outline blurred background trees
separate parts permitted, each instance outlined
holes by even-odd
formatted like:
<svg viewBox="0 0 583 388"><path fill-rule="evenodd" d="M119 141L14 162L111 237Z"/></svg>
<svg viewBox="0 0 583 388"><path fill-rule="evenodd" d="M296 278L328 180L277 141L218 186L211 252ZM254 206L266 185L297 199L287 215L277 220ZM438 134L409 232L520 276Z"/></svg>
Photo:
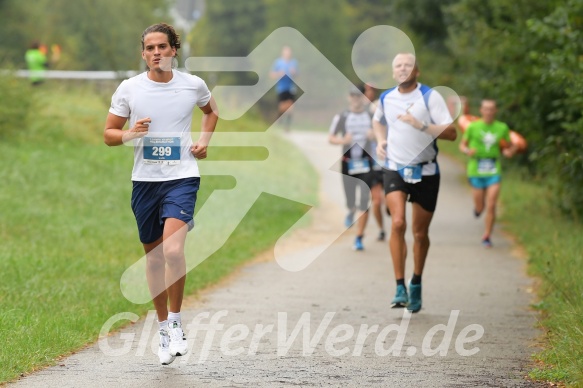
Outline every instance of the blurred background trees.
<svg viewBox="0 0 583 388"><path fill-rule="evenodd" d="M49 60L51 55L50 47L57 43L62 49L59 61L50 65L54 68L72 70L120 70L137 69L140 65L140 36L145 27L161 19L168 20L169 1L147 0L130 0L122 2L114 0L35 0L31 1L11 0L0 0L0 34L2 38L0 44L0 64L25 68L24 52L33 41L38 41L49 48Z"/></svg>
<svg viewBox="0 0 583 388"><path fill-rule="evenodd" d="M284 26L296 28L352 81L359 82L352 68L350 55L353 43L362 32L375 25L386 24L399 28L408 34L414 43L422 72L422 82L432 85L445 85L468 97L475 114L480 98L487 97L498 99L501 118L529 140L529 153L521 159L532 178L540 177L555 189L557 204L575 219L583 215L583 76L583 0L542 0L535 2L524 0L446 0L438 2L430 0L326 0L318 2L307 0L284 1L280 0L210 1L190 0L197 3L201 12L191 24L179 28L191 56L244 56L275 29ZM175 5L188 0L128 0L121 2L114 0L0 0L0 68L24 68L24 51L33 40L39 40L46 45L59 44L62 49L60 61L51 65L57 69L80 70L128 70L141 68L140 37L144 27L159 21L172 22L177 10L185 9ZM231 82L254 82L249 73L231 74Z"/></svg>

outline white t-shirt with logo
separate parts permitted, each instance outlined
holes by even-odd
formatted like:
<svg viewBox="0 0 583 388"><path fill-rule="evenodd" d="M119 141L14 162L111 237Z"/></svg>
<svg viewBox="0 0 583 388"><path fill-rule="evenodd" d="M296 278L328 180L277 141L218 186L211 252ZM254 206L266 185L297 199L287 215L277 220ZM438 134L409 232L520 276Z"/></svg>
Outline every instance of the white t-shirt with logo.
<svg viewBox="0 0 583 388"><path fill-rule="evenodd" d="M145 72L123 81L119 86L113 96L109 112L118 116L128 118L130 129L137 120L149 117L151 121L147 135L143 138L133 140L134 150L134 165L132 173L132 181L144 181L153 182L195 177L200 177L198 166L195 158L190 151L192 144L191 129L192 117L195 107L205 106L212 96L205 82L199 77L172 69L173 77L168 83L161 83L150 80Z"/></svg>
<svg viewBox="0 0 583 388"><path fill-rule="evenodd" d="M435 137L412 126L398 119L398 115L403 115L408 112L418 120L430 124L447 125L453 122L444 99L436 90L430 91L427 106L420 88L422 84L418 83L417 88L409 93L401 93L397 87L390 89L382 94L373 119L387 126L388 133L387 140L387 167L391 170L397 170L397 165L403 166L427 163L423 167L423 175L433 175L438 173L437 163L430 163L436 159L437 153Z"/></svg>

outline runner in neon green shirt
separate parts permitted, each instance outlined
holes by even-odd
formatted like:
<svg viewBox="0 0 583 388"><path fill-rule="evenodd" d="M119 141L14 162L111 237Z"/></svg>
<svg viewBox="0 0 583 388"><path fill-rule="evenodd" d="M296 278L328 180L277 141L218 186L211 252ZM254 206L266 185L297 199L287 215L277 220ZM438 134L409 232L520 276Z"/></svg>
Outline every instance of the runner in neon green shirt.
<svg viewBox="0 0 583 388"><path fill-rule="evenodd" d="M25 52L25 58L28 68L30 72L29 79L33 85L38 85L44 81L44 71L48 66L47 58L45 54L40 50L40 46L38 42L34 42L29 49Z"/></svg>
<svg viewBox="0 0 583 388"><path fill-rule="evenodd" d="M463 135L459 148L464 153L470 157L467 166L467 174L472 187L474 203L474 213L477 218L486 208L485 231L481 241L486 248L492 246L490 237L493 229L496 213L496 205L500 190L501 174L501 155L512 157L516 151L516 147L511 144L509 128L505 123L495 120L497 109L495 100L484 99L481 104L480 111L482 118L470 124Z"/></svg>

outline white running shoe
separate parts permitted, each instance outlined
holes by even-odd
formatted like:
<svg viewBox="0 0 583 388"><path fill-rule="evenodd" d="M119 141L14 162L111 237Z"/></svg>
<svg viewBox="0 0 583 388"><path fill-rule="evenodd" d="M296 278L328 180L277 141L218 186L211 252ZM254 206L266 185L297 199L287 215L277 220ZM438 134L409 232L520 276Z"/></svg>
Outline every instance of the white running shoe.
<svg viewBox="0 0 583 388"><path fill-rule="evenodd" d="M160 338L160 342L159 346L158 353L159 358L162 365L169 365L175 360L175 356L171 355L170 350L170 338L169 333L165 330L160 330L159 332Z"/></svg>
<svg viewBox="0 0 583 388"><path fill-rule="evenodd" d="M186 338L179 322L168 322L168 331L170 338L170 354L173 356L183 356L188 352L188 348Z"/></svg>

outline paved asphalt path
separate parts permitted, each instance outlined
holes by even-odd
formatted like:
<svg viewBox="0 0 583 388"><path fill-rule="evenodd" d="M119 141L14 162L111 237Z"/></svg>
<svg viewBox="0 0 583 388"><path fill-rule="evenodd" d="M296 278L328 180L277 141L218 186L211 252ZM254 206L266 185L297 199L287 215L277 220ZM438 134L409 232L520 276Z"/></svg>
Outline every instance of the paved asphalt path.
<svg viewBox="0 0 583 388"><path fill-rule="evenodd" d="M423 310L411 316L402 309L391 309L389 304L395 289L393 272L386 242L376 242L377 226L370 222L363 252L351 251L354 230L347 231L304 271L292 272L284 271L269 253L242 268L234 275L188 302L183 312L183 325L187 327L191 352L168 366L160 366L154 352L157 342L156 324L152 314L103 339L102 346L95 344L63 360L56 365L25 377L11 385L26 387L287 387L295 386L434 387L535 387L525 378L537 335L535 314L529 310L531 280L525 274L525 261L512 254L513 246L498 230L494 235L494 249L485 249L479 244L484 221L473 219L470 192L462 178L463 168L444 157L440 159L442 174L440 198L430 232L431 246L423 282ZM293 260L319 244L342 227L344 212L341 184L339 174L336 179L322 180L319 215L312 226L291 236L286 244L286 260ZM340 154L340 150L327 144L325 133L293 132L285 136L304 150L319 172L329 168L325 161ZM408 259L407 276L412 276L411 251Z"/></svg>

